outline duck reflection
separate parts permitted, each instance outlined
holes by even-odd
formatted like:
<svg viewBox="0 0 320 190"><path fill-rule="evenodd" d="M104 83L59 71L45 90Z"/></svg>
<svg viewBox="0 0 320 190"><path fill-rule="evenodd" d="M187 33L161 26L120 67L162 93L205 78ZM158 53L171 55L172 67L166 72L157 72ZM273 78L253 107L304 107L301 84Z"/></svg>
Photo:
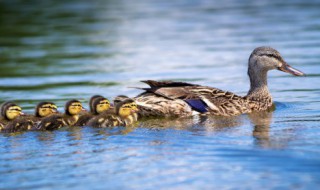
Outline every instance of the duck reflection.
<svg viewBox="0 0 320 190"><path fill-rule="evenodd" d="M205 131L207 132L220 131L227 129L227 128L241 126L242 122L242 116L230 117L222 117L207 115L201 115L197 116L182 118L160 118L146 119L140 122L139 127L147 128L157 130L168 129L183 130L187 130L192 132Z"/></svg>
<svg viewBox="0 0 320 190"><path fill-rule="evenodd" d="M275 111L275 107L273 104L273 107L266 111L256 112L255 112L248 114L248 116L250 120L253 125L253 130L252 134L255 139L256 145L265 148L271 147L270 134L270 125L272 121L273 113L274 109Z"/></svg>

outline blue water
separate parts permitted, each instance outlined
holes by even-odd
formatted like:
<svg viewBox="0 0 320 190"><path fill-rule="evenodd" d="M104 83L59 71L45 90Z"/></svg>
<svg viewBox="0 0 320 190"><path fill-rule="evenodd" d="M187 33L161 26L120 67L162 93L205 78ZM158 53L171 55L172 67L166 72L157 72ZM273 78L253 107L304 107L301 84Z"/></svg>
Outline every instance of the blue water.
<svg viewBox="0 0 320 190"><path fill-rule="evenodd" d="M43 100L55 101L61 111L66 100L73 98L81 99L85 106L92 95L101 94L111 99L120 94L135 96L141 92L131 86L144 87L140 80L150 79L183 81L216 87L243 95L248 92L249 82L246 74L248 57L254 48L263 45L272 46L280 52L288 63L306 73L308 77L296 77L276 71L270 71L268 83L276 105L275 111L229 117L197 117L181 119L157 119L143 120L136 127L106 129L80 128L64 128L51 132L30 132L14 134L0 134L0 189L318 189L320 182L320 110L320 81L320 1L300 0L282 2L273 0L265 1L229 1L183 0L171 1L141 0L137 1L121 0L71 1L9 0L0 2L0 101L14 100L28 113L32 113L36 103Z"/></svg>

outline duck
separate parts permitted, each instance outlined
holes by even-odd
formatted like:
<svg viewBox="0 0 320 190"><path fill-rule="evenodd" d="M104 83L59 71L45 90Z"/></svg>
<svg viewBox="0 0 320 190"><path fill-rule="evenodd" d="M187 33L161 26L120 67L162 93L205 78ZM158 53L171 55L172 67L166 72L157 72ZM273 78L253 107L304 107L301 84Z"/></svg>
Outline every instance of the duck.
<svg viewBox="0 0 320 190"><path fill-rule="evenodd" d="M6 102L1 105L1 110L0 127L0 131L5 133L18 132L27 130L31 128L33 124L33 122L27 119L21 118L24 114L25 115L22 111L22 108L16 104L12 102Z"/></svg>
<svg viewBox="0 0 320 190"><path fill-rule="evenodd" d="M91 113L93 113L95 108L93 104L93 101L94 103L95 99L100 98L105 98L101 95L94 95L90 98L89 103L89 108Z"/></svg>
<svg viewBox="0 0 320 190"><path fill-rule="evenodd" d="M267 73L271 70L277 70L291 74L295 76L305 76L305 74L297 69L294 68L285 61L277 50L271 47L262 46L254 49L251 54L248 61L248 75L250 79L250 88L247 94L243 96L227 91L221 90L217 88L190 83L170 81L156 81L152 80L140 81L149 85L149 88L138 88L145 91L134 98L139 108L139 115L143 117L149 117L153 116L160 117L181 117L190 116L198 114L209 114L219 116L233 116L251 112L268 110L273 105L273 101L267 85Z"/></svg>
<svg viewBox="0 0 320 190"><path fill-rule="evenodd" d="M11 122L6 125L5 130L7 132L19 132L29 130L36 130L38 129L34 127L38 125L36 124L41 121L41 119L52 114L57 113L57 107L54 103L50 102L41 102L37 104L35 108L35 114L33 115L29 115L23 114L19 116L16 120Z"/></svg>
<svg viewBox="0 0 320 190"><path fill-rule="evenodd" d="M133 115L138 112L137 104L136 104L134 100L130 98L127 98L119 102L115 105L114 109L110 109L107 111L91 119L86 125L98 128L103 128L119 126L128 126L133 124L138 121L135 119L137 118Z"/></svg>
<svg viewBox="0 0 320 190"><path fill-rule="evenodd" d="M124 95L120 95L116 96L113 100L113 103L116 108L117 104L123 101L124 101L124 100L129 98L130 99L128 96ZM132 116L135 118L132 120L137 121L139 119L139 115L138 112L134 112L133 114L132 112ZM139 108L137 105L137 109L139 110Z"/></svg>
<svg viewBox="0 0 320 190"><path fill-rule="evenodd" d="M40 123L38 123L37 128L39 130L53 130L58 129L64 126L72 126L78 121L80 112L85 111L80 101L75 99L74 99L67 101L65 105L65 113L63 114L53 114L49 116L42 119Z"/></svg>
<svg viewBox="0 0 320 190"><path fill-rule="evenodd" d="M89 120L98 115L102 113L110 108L110 103L108 99L101 96L98 96L96 95L92 97L89 102L90 111L80 115L78 121L73 125L76 126L86 126Z"/></svg>
<svg viewBox="0 0 320 190"><path fill-rule="evenodd" d="M50 115L58 113L58 109L56 105L52 102L46 101L42 101L37 104L35 108L34 115L24 115L23 117L26 119L28 119L35 123L41 121L41 119Z"/></svg>

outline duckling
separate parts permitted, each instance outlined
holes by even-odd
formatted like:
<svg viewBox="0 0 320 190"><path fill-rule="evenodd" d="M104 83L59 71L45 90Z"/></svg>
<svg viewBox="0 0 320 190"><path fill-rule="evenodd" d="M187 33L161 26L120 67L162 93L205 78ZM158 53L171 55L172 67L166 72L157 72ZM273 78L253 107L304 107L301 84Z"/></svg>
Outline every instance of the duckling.
<svg viewBox="0 0 320 190"><path fill-rule="evenodd" d="M89 120L98 115L102 113L110 108L110 104L109 100L103 97L102 96L98 97L93 96L90 100L89 104L90 108L90 112L86 112L85 114L80 115L79 119L78 120L74 126L85 126Z"/></svg>
<svg viewBox="0 0 320 190"><path fill-rule="evenodd" d="M65 113L63 114L54 114L44 118L42 120L37 126L38 129L43 130L51 130L58 129L64 126L72 126L78 121L79 117L79 113L84 110L80 101L74 99L69 101L65 104Z"/></svg>
<svg viewBox="0 0 320 190"><path fill-rule="evenodd" d="M23 131L27 130L31 128L33 124L33 122L27 119L25 119L19 116L23 116L25 114L22 112L22 108L16 104L12 102L6 102L2 104L1 109L0 129L1 132L10 132L8 133L14 132Z"/></svg>
<svg viewBox="0 0 320 190"><path fill-rule="evenodd" d="M36 107L35 106L35 111L34 115L28 115L22 116L25 118L30 120L34 122L39 122L41 119L50 115L58 113L57 107L54 103L45 101L38 103Z"/></svg>
<svg viewBox="0 0 320 190"><path fill-rule="evenodd" d="M95 95L91 97L89 101L89 104L90 112L93 113L95 108L93 105L94 100L98 98L105 98L103 96L99 95Z"/></svg>
<svg viewBox="0 0 320 190"><path fill-rule="evenodd" d="M103 128L117 126L122 125L127 126L132 124L137 121L134 115L138 110L137 106L133 99L128 98L124 100L116 104L116 105L115 109L109 110L95 117L90 120L89 121L87 125L90 126L94 127Z"/></svg>
<svg viewBox="0 0 320 190"><path fill-rule="evenodd" d="M130 98L129 97L125 95L119 95L115 97L113 101L114 102L114 106L116 107L118 103L119 103L125 100L126 99ZM139 116L138 112L134 112L136 113L133 113L134 119L136 121L138 120ZM138 108L139 110L139 105Z"/></svg>

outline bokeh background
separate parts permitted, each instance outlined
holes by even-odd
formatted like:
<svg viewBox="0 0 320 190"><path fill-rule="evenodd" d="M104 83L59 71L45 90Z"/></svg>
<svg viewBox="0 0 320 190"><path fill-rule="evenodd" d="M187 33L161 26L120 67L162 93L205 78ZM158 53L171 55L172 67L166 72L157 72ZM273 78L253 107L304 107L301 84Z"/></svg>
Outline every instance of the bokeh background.
<svg viewBox="0 0 320 190"><path fill-rule="evenodd" d="M85 104L92 95L101 94L111 99L120 93L133 97L141 92L131 87L144 87L139 81L147 79L176 80L212 86L245 95L249 88L249 81L246 72L249 55L256 46L271 46L278 50L289 64L305 72L309 76L300 78L276 71L269 72L269 87L276 104L275 112L227 118L190 118L182 120L150 120L141 122L138 127L109 129L69 128L51 132L31 132L19 134L0 134L0 189L49 189L54 188L107 189L254 189L286 188L291 189L314 189L320 185L319 95L320 57L320 0L295 0L282 2L275 0L212 1L208 0L177 0L173 1L145 0L132 1L128 0L70 0L66 1L46 0L0 0L0 102L12 100L20 104L26 112L31 113L36 103L43 100L52 100L62 109L66 99L77 98Z"/></svg>

